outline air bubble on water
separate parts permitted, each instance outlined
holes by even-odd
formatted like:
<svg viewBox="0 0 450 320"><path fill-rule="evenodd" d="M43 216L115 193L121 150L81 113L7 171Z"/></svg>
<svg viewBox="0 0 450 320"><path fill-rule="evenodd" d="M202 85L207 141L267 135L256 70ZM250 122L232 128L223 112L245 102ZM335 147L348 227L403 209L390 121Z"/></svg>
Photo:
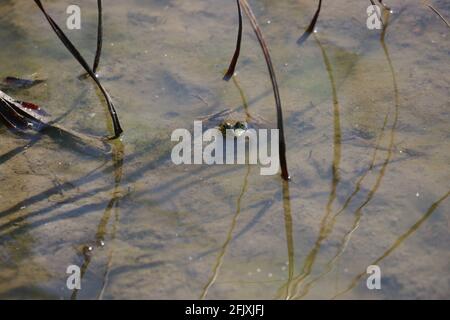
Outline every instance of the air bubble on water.
<svg viewBox="0 0 450 320"><path fill-rule="evenodd" d="M418 191L416 194L416 197L419 197L420 195Z"/></svg>
<svg viewBox="0 0 450 320"><path fill-rule="evenodd" d="M259 273L261 272L261 269L259 268L258 267L256 271Z"/></svg>

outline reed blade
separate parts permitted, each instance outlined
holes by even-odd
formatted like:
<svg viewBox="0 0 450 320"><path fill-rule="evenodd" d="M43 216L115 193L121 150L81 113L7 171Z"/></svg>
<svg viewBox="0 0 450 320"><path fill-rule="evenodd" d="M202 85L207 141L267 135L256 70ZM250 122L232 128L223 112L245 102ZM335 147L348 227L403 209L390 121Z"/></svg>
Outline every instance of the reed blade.
<svg viewBox="0 0 450 320"><path fill-rule="evenodd" d="M448 27L450 28L450 24L449 23L439 11L430 4L426 4L428 8L429 7L435 14L437 14L440 18L447 26Z"/></svg>
<svg viewBox="0 0 450 320"><path fill-rule="evenodd" d="M237 38L236 47L232 60L229 66L228 70L223 78L223 80L227 81L231 79L231 78L234 74L237 63L240 53L242 38L243 27L242 16L242 12L240 2L240 0L236 0L238 11L239 25L238 30L238 34Z"/></svg>
<svg viewBox="0 0 450 320"><path fill-rule="evenodd" d="M246 15L249 19L253 29L256 35L264 55L268 69L272 84L274 95L277 113L277 125L279 132L279 154L282 177L285 181L290 179L287 166L286 155L286 147L284 131L283 118L280 94L274 69L269 50L258 23L254 14L247 1L248 0L239 0L242 7Z"/></svg>
<svg viewBox="0 0 450 320"><path fill-rule="evenodd" d="M311 20L310 24L301 37L297 40L297 44L299 45L303 44L314 31L318 18L320 14L322 2L322 0L319 0L319 4L317 9L314 15L312 20Z"/></svg>
<svg viewBox="0 0 450 320"><path fill-rule="evenodd" d="M102 93L106 101L109 113L111 117L113 126L114 132L113 136L107 138L109 139L114 139L119 138L123 131L120 124L115 107L109 94L106 90L102 85L95 74L86 61L80 53L48 13L47 13L40 0L34 0L36 4L40 9L43 13L52 28L58 37L70 52L85 70L94 81Z"/></svg>
<svg viewBox="0 0 450 320"><path fill-rule="evenodd" d="M103 36L103 22L102 15L103 17L102 10L102 0L97 0L98 8L98 19L97 40L97 45L95 57L93 67L93 72L96 73L99 65L102 50Z"/></svg>

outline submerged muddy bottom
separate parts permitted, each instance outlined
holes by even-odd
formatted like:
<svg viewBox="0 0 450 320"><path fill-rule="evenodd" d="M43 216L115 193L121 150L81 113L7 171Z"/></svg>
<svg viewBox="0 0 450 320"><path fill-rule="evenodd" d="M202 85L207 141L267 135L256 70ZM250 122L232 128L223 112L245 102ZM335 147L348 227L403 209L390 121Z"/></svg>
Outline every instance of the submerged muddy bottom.
<svg viewBox="0 0 450 320"><path fill-rule="evenodd" d="M235 82L221 80L234 49L237 24L235 2L197 0L129 1L109 0L104 9L104 47L99 73L116 104L125 132L122 141L112 144L113 153L105 155L74 145L57 135L38 135L31 139L14 135L1 125L0 131L0 298L97 299L301 299L322 298L367 299L450 298L449 208L450 173L449 54L449 30L435 14L420 4L389 1L394 10L383 46L379 30L367 30L365 1L325 2L317 27L318 32L300 48L295 44L314 13L315 1L250 1L271 50L282 97L291 181L286 185L279 176L261 176L257 165L174 165L171 160L171 132L177 128L191 128L194 120L224 109L243 106L241 90L248 102L250 112L275 122L275 111L269 78L261 51L247 21ZM67 127L85 133L104 135L108 132L106 112L93 82L76 78L83 72L52 32L38 9L21 1L10 0L0 3L1 77L37 74L48 79L47 83L13 93L18 98L41 104ZM97 8L90 0L78 1L82 9L82 30L66 32L90 62L94 58ZM71 265L82 268L81 290L68 290L66 269ZM369 290L366 285L368 265L380 266L382 290ZM64 27L68 2L46 4L56 21ZM445 17L450 15L446 1L433 1Z"/></svg>

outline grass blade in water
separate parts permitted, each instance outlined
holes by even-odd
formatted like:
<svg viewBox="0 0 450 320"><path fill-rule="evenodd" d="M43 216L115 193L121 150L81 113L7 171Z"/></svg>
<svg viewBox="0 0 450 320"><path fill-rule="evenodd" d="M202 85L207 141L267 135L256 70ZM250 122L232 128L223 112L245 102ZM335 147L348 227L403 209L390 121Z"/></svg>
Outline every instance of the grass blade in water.
<svg viewBox="0 0 450 320"><path fill-rule="evenodd" d="M240 2L240 0L236 0L238 9L239 24L237 41L236 44L236 48L231 62L227 72L226 73L223 79L227 81L230 80L234 73L240 53L242 38L243 25L242 20L242 12Z"/></svg>
<svg viewBox="0 0 450 320"><path fill-rule="evenodd" d="M321 8L322 0L319 0L319 4L314 16L310 23L310 24L306 30L301 37L297 40L297 44L300 45L306 41L311 34L313 31L314 33L315 26L319 16Z"/></svg>
<svg viewBox="0 0 450 320"><path fill-rule="evenodd" d="M112 120L114 132L113 136L109 137L109 139L114 139L120 137L123 131L120 124L114 105L111 98L109 94L99 81L98 79L86 61L75 47L60 28L56 23L46 11L43 6L40 0L34 0L37 5L41 10L45 16L50 25L58 37L63 43L66 47L91 77L97 85L102 93L106 100L109 112Z"/></svg>
<svg viewBox="0 0 450 320"><path fill-rule="evenodd" d="M99 65L101 53L102 51L103 33L103 29L102 8L102 0L97 0L98 6L98 20L97 41L97 45L95 57L93 67L93 72L96 73Z"/></svg>
<svg viewBox="0 0 450 320"><path fill-rule="evenodd" d="M441 18L441 19L447 26L448 27L450 28L450 24L449 23L439 11L430 4L427 4L428 7Z"/></svg>
<svg viewBox="0 0 450 320"><path fill-rule="evenodd" d="M282 177L285 181L290 179L287 166L286 155L286 147L284 131L283 119L280 94L278 86L273 65L271 59L268 47L265 41L260 28L254 15L247 1L248 0L239 0L243 9L245 13L249 19L253 29L257 37L263 52L271 79L274 95L276 105L277 115L277 125L279 132L279 152L280 164L282 173Z"/></svg>

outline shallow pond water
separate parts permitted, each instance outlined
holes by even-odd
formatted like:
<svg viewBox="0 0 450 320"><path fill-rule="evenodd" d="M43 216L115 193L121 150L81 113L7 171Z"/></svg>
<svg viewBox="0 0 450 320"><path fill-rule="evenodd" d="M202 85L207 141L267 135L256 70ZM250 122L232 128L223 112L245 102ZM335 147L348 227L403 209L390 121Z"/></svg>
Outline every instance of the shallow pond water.
<svg viewBox="0 0 450 320"><path fill-rule="evenodd" d="M121 142L112 143L112 153L107 155L74 145L61 134L45 134L26 139L0 126L0 298L100 299L263 299L358 298L363 299L450 298L449 208L450 172L450 108L449 30L437 16L419 1L389 1L394 11L382 43L379 30L367 30L365 1L325 1L315 34L300 47L295 43L314 13L317 1L250 1L271 50L282 98L291 182L285 184L279 176L261 176L257 165L174 165L171 160L171 132L177 128L191 128L194 120L227 108L242 107L244 94L251 113L275 122L274 100L262 53L246 19L243 43L235 81L226 82L221 79L233 52L237 30L235 1L185 0L108 0L104 7L104 43L99 75L114 99L125 133ZM0 37L2 41L0 77L37 74L48 82L10 95L40 104L65 126L84 133L106 135L110 129L105 108L92 81L77 79L83 70L61 44L38 9L30 1L4 0L0 2ZM82 29L66 32L89 62L94 58L96 38L96 6L92 1L78 0L82 13ZM68 1L43 1L55 20L64 27ZM382 269L382 290L367 290L367 266L375 264ZM82 272L81 290L70 291L66 286L68 265L79 265ZM449 18L450 8L446 1L432 1Z"/></svg>

